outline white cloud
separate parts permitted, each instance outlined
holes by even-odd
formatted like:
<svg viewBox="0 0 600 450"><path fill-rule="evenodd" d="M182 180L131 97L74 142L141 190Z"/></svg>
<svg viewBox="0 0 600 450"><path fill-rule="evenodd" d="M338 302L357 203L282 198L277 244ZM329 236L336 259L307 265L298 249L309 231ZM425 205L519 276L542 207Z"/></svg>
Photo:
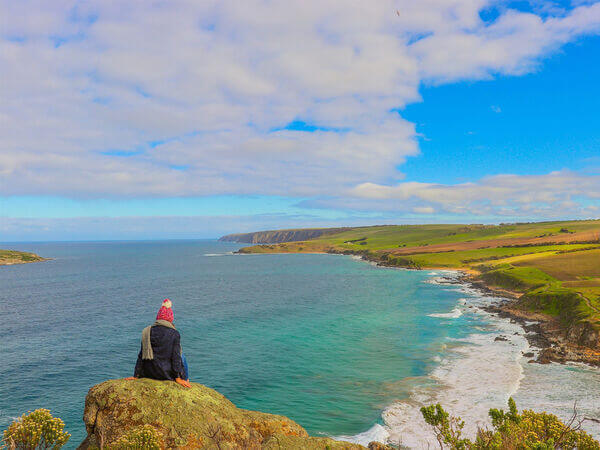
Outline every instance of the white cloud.
<svg viewBox="0 0 600 450"><path fill-rule="evenodd" d="M435 209L433 207L427 206L424 206L420 207L416 207L412 208L412 211L418 214L431 214L435 213Z"/></svg>
<svg viewBox="0 0 600 450"><path fill-rule="evenodd" d="M519 74L532 69L541 56L578 36L600 30L600 4L583 4L566 14L543 16L505 9L493 23L482 22L479 12L493 3L485 0L359 1L340 2L336 0L276 2L256 0L243 1L101 2L4 0L0 4L1 29L0 50L0 195L49 194L72 196L185 196L227 193L313 196L318 194L339 195L361 183L396 184L403 177L395 168L418 151L414 126L390 110L419 100L420 83L484 78L497 74ZM318 132L278 130L295 119L322 127ZM119 151L130 152L130 156L117 156Z"/></svg>
<svg viewBox="0 0 600 450"><path fill-rule="evenodd" d="M597 214L600 197L600 176L592 176L566 171L561 171L542 175L499 175L484 178L476 182L448 185L412 182L406 182L391 186L368 183L360 184L348 193L349 197L378 202L380 209L408 210L415 202L419 207L412 207L414 212L425 213L428 207L454 214L462 214L472 216L507 216L514 217L525 216L545 218L560 217L589 217Z"/></svg>

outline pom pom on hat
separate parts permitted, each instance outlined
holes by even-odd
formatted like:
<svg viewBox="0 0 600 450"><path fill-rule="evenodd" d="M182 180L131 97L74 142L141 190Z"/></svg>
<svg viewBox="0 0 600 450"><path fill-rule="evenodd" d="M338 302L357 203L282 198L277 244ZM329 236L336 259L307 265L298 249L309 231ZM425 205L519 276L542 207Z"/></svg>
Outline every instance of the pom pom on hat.
<svg viewBox="0 0 600 450"><path fill-rule="evenodd" d="M162 306L166 308L171 308L172 306L172 301L171 303L170 299L167 298L163 300Z"/></svg>

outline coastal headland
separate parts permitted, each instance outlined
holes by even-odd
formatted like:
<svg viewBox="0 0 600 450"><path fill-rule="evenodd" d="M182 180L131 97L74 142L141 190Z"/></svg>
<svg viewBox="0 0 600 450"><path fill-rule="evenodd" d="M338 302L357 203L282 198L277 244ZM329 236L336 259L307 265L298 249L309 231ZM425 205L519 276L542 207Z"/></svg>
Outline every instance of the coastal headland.
<svg viewBox="0 0 600 450"><path fill-rule="evenodd" d="M464 273L463 281L471 283L475 287L505 298L505 302L489 308L494 312L520 322L531 331L535 345L542 348L537 363L576 361L600 366L600 220L587 220L489 225L474 224L396 225L327 229L320 229L317 236L298 241L280 241L286 236L302 236L301 230L291 230L245 233L243 242L266 242L240 249L238 253L327 253L356 255L382 266L416 269L436 269L459 270ZM231 235L221 239L233 240Z"/></svg>
<svg viewBox="0 0 600 450"><path fill-rule="evenodd" d="M86 398L84 420L88 434L78 449L109 448L142 448L128 444L128 437L144 431L145 426L156 438L156 447L188 449L205 448L227 449L248 448L277 449L283 448L296 449L366 449L362 446L325 437L310 437L305 429L287 417L238 408L223 395L201 384L193 383L189 390L174 383L148 379L126 380L108 380L91 388ZM379 443L372 443L368 448L384 450L392 448ZM147 444L144 448L156 448Z"/></svg>
<svg viewBox="0 0 600 450"><path fill-rule="evenodd" d="M0 250L0 265L9 265L39 262L49 260L33 253L11 250Z"/></svg>

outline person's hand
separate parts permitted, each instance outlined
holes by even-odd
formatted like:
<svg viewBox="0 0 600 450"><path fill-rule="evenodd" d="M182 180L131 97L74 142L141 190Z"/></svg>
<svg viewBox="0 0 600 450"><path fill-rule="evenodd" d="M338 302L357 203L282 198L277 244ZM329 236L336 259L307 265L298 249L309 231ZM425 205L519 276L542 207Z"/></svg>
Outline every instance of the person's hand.
<svg viewBox="0 0 600 450"><path fill-rule="evenodd" d="M180 378L176 378L175 381L178 384L182 386L187 388L191 388L191 385L189 381L188 380L184 380Z"/></svg>
<svg viewBox="0 0 600 450"><path fill-rule="evenodd" d="M135 377L131 376L133 377L129 377L123 378L126 380L134 380L138 378L136 377Z"/></svg>

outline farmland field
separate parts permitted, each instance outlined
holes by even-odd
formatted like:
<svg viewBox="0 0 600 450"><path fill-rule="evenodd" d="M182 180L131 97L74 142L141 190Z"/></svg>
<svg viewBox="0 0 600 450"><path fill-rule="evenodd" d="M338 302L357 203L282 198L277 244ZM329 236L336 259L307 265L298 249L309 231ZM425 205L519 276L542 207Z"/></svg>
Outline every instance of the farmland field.
<svg viewBox="0 0 600 450"><path fill-rule="evenodd" d="M534 266L562 281L572 281L579 280L583 282L588 281L596 282L600 280L600 249L596 250L592 250L560 254L550 256L529 261L517 262L513 263L514 265L525 266Z"/></svg>

